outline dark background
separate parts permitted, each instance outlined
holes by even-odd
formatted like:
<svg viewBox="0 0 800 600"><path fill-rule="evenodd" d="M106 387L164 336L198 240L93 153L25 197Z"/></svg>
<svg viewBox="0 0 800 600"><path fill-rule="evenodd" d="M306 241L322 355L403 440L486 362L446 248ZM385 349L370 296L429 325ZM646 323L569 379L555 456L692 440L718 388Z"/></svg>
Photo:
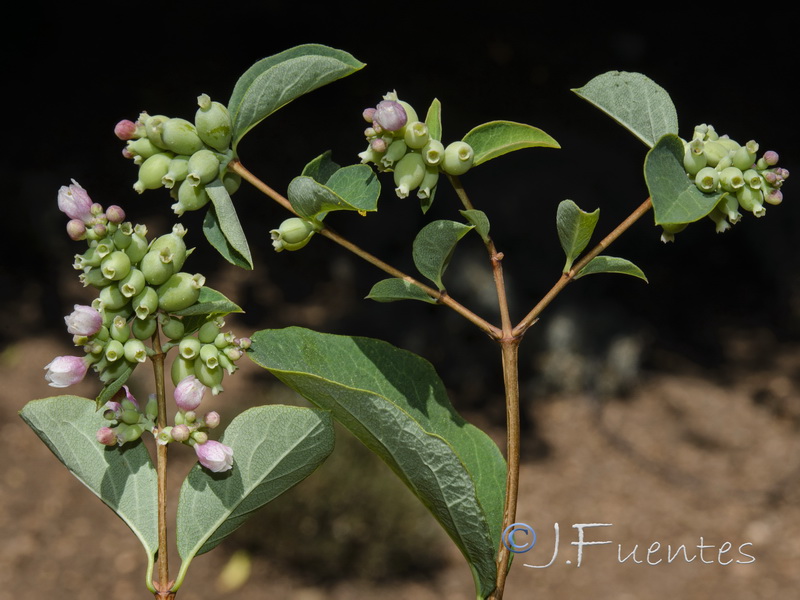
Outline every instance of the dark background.
<svg viewBox="0 0 800 600"><path fill-rule="evenodd" d="M166 230L172 219L166 190L134 193L135 167L120 156L122 145L111 132L118 119L135 119L140 111L192 118L199 92L225 102L238 76L256 60L300 43L320 43L344 49L368 64L364 70L293 102L249 134L239 149L244 164L280 192L310 159L329 149L340 164L354 163L363 147L361 112L392 88L423 113L434 96L442 100L445 140L457 139L476 125L494 119L516 120L540 127L560 142L562 150L528 149L491 162L462 178L476 205L490 216L497 245L504 254L513 317L518 320L555 281L563 261L553 225L557 203L568 197L587 210L601 207L598 240L647 197L641 171L646 148L618 125L570 92L606 70L642 71L669 91L678 109L682 136L689 137L695 123L705 122L743 142L751 138L781 154L781 165L791 170L796 160L797 104L789 90L797 78L797 59L788 57L791 41L768 16L760 24L706 17L671 21L667 14L631 25L611 8L596 16L565 9L506 11L502 2L485 11L469 13L446 2L431 7L359 5L307 10L292 2L236 5L234 16L211 6L137 8L129 14L101 15L70 7L44 11L19 21L4 42L6 142L2 166L7 210L2 282L3 341L60 329L69 305L86 300L68 266L76 247L63 234L64 218L56 209L56 190L74 177L100 204L122 204L132 220ZM766 329L787 340L798 334L798 275L794 237L800 219L791 179L785 189L785 202L758 221L749 214L730 232L717 236L710 221L695 225L664 246L649 214L610 251L638 263L652 283L615 275L590 278L568 288L557 306L581 305L596 317L606 314L615 327L645 329L658 348L708 367L724 359L724 331ZM478 364L492 364L494 351L478 332L443 309L412 302L384 305L360 300L382 274L319 238L299 253L272 253L268 232L287 216L284 211L245 185L235 196L257 263L254 273L238 278L246 328L306 325L333 332L381 337L419 352L453 373L449 382L479 404L482 387L466 383ZM386 177L380 215L362 219L350 214L334 215L329 223L379 256L412 272L410 241L429 218L453 218L456 202L451 190L440 189L433 210L424 218L412 202L395 199ZM199 248L193 262L213 283L227 267L206 250L199 229L202 211L183 218ZM476 239L461 245L450 272L471 274L483 251ZM493 309L466 295L487 287L453 275L450 291L490 318Z"/></svg>

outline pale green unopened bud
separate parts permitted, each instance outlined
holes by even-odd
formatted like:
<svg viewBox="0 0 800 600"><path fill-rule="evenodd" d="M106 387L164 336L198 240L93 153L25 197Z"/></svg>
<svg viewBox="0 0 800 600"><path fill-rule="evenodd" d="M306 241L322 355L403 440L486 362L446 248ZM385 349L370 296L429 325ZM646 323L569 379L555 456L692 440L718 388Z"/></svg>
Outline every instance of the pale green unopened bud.
<svg viewBox="0 0 800 600"><path fill-rule="evenodd" d="M462 141L452 143L447 146L443 160L441 164L441 169L446 173L456 176L464 174L472 167L474 160L474 153L472 147L468 144Z"/></svg>
<svg viewBox="0 0 800 600"><path fill-rule="evenodd" d="M220 163L216 154L210 150L204 149L193 154L190 158L188 164L188 173L186 179L191 185L195 186L208 184L219 176L220 167Z"/></svg>
<svg viewBox="0 0 800 600"><path fill-rule="evenodd" d="M161 137L164 147L178 155L191 155L199 150L203 149L203 143L196 130L194 125L185 119L175 118L171 118L163 123L161 130Z"/></svg>
<svg viewBox="0 0 800 600"><path fill-rule="evenodd" d="M745 182L742 171L736 167L731 166L721 170L719 178L720 184L723 189L730 192L734 192L741 188L745 185Z"/></svg>
<svg viewBox="0 0 800 600"><path fill-rule="evenodd" d="M212 320L203 324L198 331L198 340L204 344L213 343L218 335L220 334L220 329L216 322Z"/></svg>
<svg viewBox="0 0 800 600"><path fill-rule="evenodd" d="M284 250L294 251L303 248L311 238L315 232L314 226L307 220L297 217L293 217L284 221L278 229L274 229L270 231L273 247L277 253Z"/></svg>
<svg viewBox="0 0 800 600"><path fill-rule="evenodd" d="M179 344L179 353L181 357L187 360L195 360L199 355L202 344L198 339L190 336L182 339Z"/></svg>
<svg viewBox="0 0 800 600"><path fill-rule="evenodd" d="M132 268L126 277L119 282L119 288L122 295L128 298L131 298L135 296L143 290L146 284L145 278L142 272L136 268Z"/></svg>
<svg viewBox="0 0 800 600"><path fill-rule="evenodd" d="M200 274L191 274L184 272L174 273L164 284L158 287L158 295L159 299L158 304L159 308L167 312L176 312L187 308L195 303L199 297L200 291L205 283L205 277Z"/></svg>
<svg viewBox="0 0 800 600"><path fill-rule="evenodd" d="M131 236L129 246L124 250L130 259L132 264L138 264L147 252L149 243L145 235L139 232L134 231L134 232Z"/></svg>
<svg viewBox="0 0 800 600"><path fill-rule="evenodd" d="M194 363L194 359L190 360L185 359L178 355L174 360L171 369L171 377L173 384L177 386L182 380L191 375L195 375Z"/></svg>
<svg viewBox="0 0 800 600"><path fill-rule="evenodd" d="M163 176L161 182L164 187L168 189L172 189L177 184L185 180L189 170L188 166L189 156L182 155L173 157L170 163L168 172Z"/></svg>
<svg viewBox="0 0 800 600"><path fill-rule="evenodd" d="M146 318L157 310L159 306L159 299L158 294L154 288L150 287L146 287L143 291L133 298L132 302L132 306L138 319L144 319Z"/></svg>
<svg viewBox="0 0 800 600"><path fill-rule="evenodd" d="M436 166L440 164L444 156L445 149L443 144L438 140L430 140L423 148L421 153L425 162L429 166Z"/></svg>
<svg viewBox="0 0 800 600"><path fill-rule="evenodd" d="M144 121L144 126L147 137L152 143L160 148L166 149L161 136L163 125L169 118L163 115L156 115L150 116L148 115Z"/></svg>
<svg viewBox="0 0 800 600"><path fill-rule="evenodd" d="M195 116L195 123L198 134L205 144L221 152L226 150L230 145L232 134L232 123L227 108L219 102L212 102L208 94L203 94L198 97L199 108Z"/></svg>
<svg viewBox="0 0 800 600"><path fill-rule="evenodd" d="M732 165L743 171L750 169L756 161L756 153L750 151L751 146L746 145L739 148L734 154L732 158ZM755 144L757 152L757 144Z"/></svg>
<svg viewBox="0 0 800 600"><path fill-rule="evenodd" d="M104 277L112 281L118 281L124 279L130 273L131 267L131 262L129 257L124 251L118 250L113 252L103 259L100 269Z"/></svg>
<svg viewBox="0 0 800 600"><path fill-rule="evenodd" d="M182 268L185 261L187 253L187 249L183 237L185 230L181 228L177 228L173 233L162 235L153 242L150 248L150 252L155 251L161 253L163 257L170 258L165 262L171 262L176 272Z"/></svg>
<svg viewBox="0 0 800 600"><path fill-rule="evenodd" d="M397 162L404 157L408 149L404 141L402 140L394 140L389 146L384 154L380 158L380 164L385 168L393 168L396 162Z"/></svg>
<svg viewBox="0 0 800 600"><path fill-rule="evenodd" d="M129 298L123 295L116 285L110 285L101 289L99 296L99 302L103 310L117 310L122 308L129 303Z"/></svg>
<svg viewBox="0 0 800 600"><path fill-rule="evenodd" d="M166 282L176 271L173 261L173 255L168 248L164 247L159 249L148 251L141 261L139 267L149 285L160 285Z"/></svg>
<svg viewBox="0 0 800 600"><path fill-rule="evenodd" d="M753 213L757 217L763 217L767 211L763 206L763 192L759 189L753 189L748 186L744 186L737 190L736 195L738 202L743 209Z"/></svg>
<svg viewBox="0 0 800 600"><path fill-rule="evenodd" d="M106 345L104 354L106 359L110 362L115 362L119 360L124 357L124 348L122 343L117 340L112 340L107 341L109 342Z"/></svg>
<svg viewBox="0 0 800 600"><path fill-rule="evenodd" d="M714 167L717 165L722 158L727 156L729 151L723 144L718 141L709 141L704 144L704 152L708 165Z"/></svg>
<svg viewBox="0 0 800 600"><path fill-rule="evenodd" d="M419 190L417 194L418 198L423 199L428 199L432 197L438 182L440 174L438 167L432 166L428 166L422 181L419 186Z"/></svg>
<svg viewBox="0 0 800 600"><path fill-rule="evenodd" d="M134 164L140 165L148 158L156 154L163 152L163 149L152 143L148 137L135 140L129 140L126 144L126 150L134 158Z"/></svg>
<svg viewBox="0 0 800 600"><path fill-rule="evenodd" d="M209 369L216 369L219 365L219 349L212 343L207 344L203 344L200 350L199 358L202 360Z"/></svg>
<svg viewBox="0 0 800 600"><path fill-rule="evenodd" d="M114 318L109 329L110 334L112 338L123 343L127 342L130 337L130 329L128 326L127 319L118 314Z"/></svg>
<svg viewBox="0 0 800 600"><path fill-rule="evenodd" d="M183 338L185 331L185 327L182 321L178 318L170 317L163 315L163 322L161 322L161 330L169 339L175 340Z"/></svg>
<svg viewBox="0 0 800 600"><path fill-rule="evenodd" d="M403 138L408 148L415 149L421 149L429 142L430 138L427 125L424 123L416 120L415 122L407 123L405 127L404 138Z"/></svg>
<svg viewBox="0 0 800 600"><path fill-rule="evenodd" d="M685 146L686 147L683 161L684 167L687 173L692 176L695 176L699 170L707 166L707 160L703 150L703 143L699 140L694 140Z"/></svg>
<svg viewBox="0 0 800 600"><path fill-rule="evenodd" d="M136 192L141 194L148 189L157 189L162 187L162 178L168 173L171 161L174 156L170 153L163 152L154 155L146 159L141 165L139 169L138 178L133 187Z"/></svg>
<svg viewBox="0 0 800 600"><path fill-rule="evenodd" d="M142 363L146 361L147 357L146 348L142 341L135 339L131 339L124 343L124 356L127 361L133 363Z"/></svg>
<svg viewBox="0 0 800 600"><path fill-rule="evenodd" d="M422 182L426 172L426 167L421 154L414 152L408 152L395 166L394 173L395 193L400 198L404 198L408 196L411 190L416 189Z"/></svg>
<svg viewBox="0 0 800 600"><path fill-rule="evenodd" d="M194 185L189 180L184 180L180 185L178 189L178 201L171 206L173 212L179 216L183 215L187 211L191 211L198 210L208 204L210 199L203 185Z"/></svg>
<svg viewBox="0 0 800 600"><path fill-rule="evenodd" d="M704 167L695 175L695 183L698 189L703 192L708 193L716 191L719 181L719 173L712 167Z"/></svg>
<svg viewBox="0 0 800 600"><path fill-rule="evenodd" d="M144 319L134 319L131 323L131 332L136 339L142 340L146 340L151 338L155 332L157 327L157 322L155 316L152 315Z"/></svg>
<svg viewBox="0 0 800 600"><path fill-rule="evenodd" d="M212 394L216 395L223 391L221 383L223 379L224 373L223 369L217 367L213 368L208 367L206 363L201 358L195 359L195 375L200 381L202 383L211 389Z"/></svg>

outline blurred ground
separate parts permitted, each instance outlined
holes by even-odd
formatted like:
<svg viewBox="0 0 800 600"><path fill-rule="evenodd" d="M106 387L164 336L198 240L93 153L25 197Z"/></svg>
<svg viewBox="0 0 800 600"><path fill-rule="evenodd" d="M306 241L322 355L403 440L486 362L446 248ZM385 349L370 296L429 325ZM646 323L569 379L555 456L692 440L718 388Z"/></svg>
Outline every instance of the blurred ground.
<svg viewBox="0 0 800 600"><path fill-rule="evenodd" d="M533 550L518 557L511 574L506 598L768 599L792 596L800 583L796 565L800 557L800 410L800 347L789 345L776 349L767 369L750 370L734 361L718 372L644 373L626 398L600 398L578 393L539 397L529 409L540 439L523 441L544 449L523 463L518 519L533 525L539 538ZM220 548L197 559L179 596L187 599L274 598L303 600L373 598L461 599L471 597L471 577L454 547L383 466L340 434L333 458L311 477L264 510ZM145 561L138 543L113 513L71 476L14 413L26 398L49 396L40 368L52 355L70 350L55 339L40 338L6 348L0 366L0 452L7 463L0 487L0 599L22 600L55 597L91 599L146 597L140 586ZM274 402L294 401L281 387L267 384L252 365L246 365L217 400L220 410L230 411L253 396L253 383ZM252 560L252 573L240 589L224 592L217 575L236 550L244 550ZM586 541L610 541L614 543L584 547L581 567L576 567L577 523L606 523L608 527L586 529ZM191 466L191 451L171 454L176 473ZM555 523L561 536L557 558L549 568L527 569L524 564L547 565L553 556ZM687 551L668 564L667 545L672 556L682 543ZM633 552L640 563L618 561L618 544L623 558ZM92 394L91 384L69 392ZM491 429L499 443L501 431ZM380 495L390 499L381 507ZM697 545L704 544L702 560Z"/></svg>

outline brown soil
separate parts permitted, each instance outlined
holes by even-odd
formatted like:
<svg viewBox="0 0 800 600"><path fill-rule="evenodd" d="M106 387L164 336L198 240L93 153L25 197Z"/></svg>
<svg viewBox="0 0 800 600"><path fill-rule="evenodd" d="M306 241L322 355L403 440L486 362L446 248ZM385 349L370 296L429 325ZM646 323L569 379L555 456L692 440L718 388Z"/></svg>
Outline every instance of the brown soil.
<svg viewBox="0 0 800 600"><path fill-rule="evenodd" d="M518 519L534 526L539 541L530 553L518 555L509 579L506 598L598 598L767 599L792 597L800 585L800 445L797 376L800 371L800 348L786 347L775 351L771 369L753 373L740 369L712 377L705 373L644 376L629 397L600 402L579 394L548 397L531 410L547 453L523 464ZM147 598L142 585L144 558L135 538L101 502L72 478L15 413L29 399L51 395L42 378L41 367L53 356L71 351L46 337L7 347L0 366L2 419L0 442L6 468L0 484L0 599L79 598ZM377 581L362 572L356 580L343 573L320 584L313 560L288 568L267 550L249 551L251 574L237 590L225 591L218 572L244 544L233 541L196 560L179 598L295 599L299 600L371 598L459 599L473 597L470 573L451 543L441 539L441 565L431 577L399 579L384 571ZM581 566L577 566L578 523L609 525L584 529L585 541L612 542L584 547ZM227 393L234 396L260 375L247 365ZM553 565L535 570L524 565L547 565L553 556L555 523L561 539ZM69 393L93 395L93 382L85 382ZM192 457L176 453L177 470L190 467ZM319 472L300 486L310 485Z"/></svg>

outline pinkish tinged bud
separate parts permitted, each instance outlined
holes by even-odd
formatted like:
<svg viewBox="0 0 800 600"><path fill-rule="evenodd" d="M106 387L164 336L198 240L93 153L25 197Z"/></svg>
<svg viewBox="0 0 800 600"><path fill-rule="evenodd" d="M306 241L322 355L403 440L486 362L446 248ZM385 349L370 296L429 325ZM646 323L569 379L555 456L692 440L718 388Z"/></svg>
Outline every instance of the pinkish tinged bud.
<svg viewBox="0 0 800 600"><path fill-rule="evenodd" d="M69 356L59 356L44 367L47 371L45 378L51 387L66 387L81 382L86 374L89 366L85 359L81 357Z"/></svg>
<svg viewBox="0 0 800 600"><path fill-rule="evenodd" d="M189 439L190 435L190 430L188 426L184 424L180 424L172 427L171 431L171 435L172 439L178 442L183 442Z"/></svg>
<svg viewBox="0 0 800 600"><path fill-rule="evenodd" d="M384 100L379 103L376 108L373 117L373 122L379 125L385 130L392 131L396 131L402 128L407 123L407 117L405 109L400 103L389 100Z"/></svg>
<svg viewBox="0 0 800 600"><path fill-rule="evenodd" d="M127 120L122 120L116 124L114 131L115 135L121 140L126 141L136 137L137 126L134 122Z"/></svg>
<svg viewBox="0 0 800 600"><path fill-rule="evenodd" d="M194 447L199 461L201 465L213 472L223 472L231 469L233 462L233 452L231 448L217 441L210 440L202 444L196 444Z"/></svg>
<svg viewBox="0 0 800 600"><path fill-rule="evenodd" d="M211 411L205 415L203 419L204 423L207 428L212 429L218 427L221 421L220 415L215 411Z"/></svg>
<svg viewBox="0 0 800 600"><path fill-rule="evenodd" d="M766 151L763 157L768 166L772 166L776 165L779 159L778 153L774 151Z"/></svg>
<svg viewBox="0 0 800 600"><path fill-rule="evenodd" d="M175 402L180 410L185 411L193 411L199 406L207 389L205 385L194 375L189 375L180 381L176 387L174 393Z"/></svg>
<svg viewBox="0 0 800 600"><path fill-rule="evenodd" d="M75 241L79 241L85 239L86 235L86 228L84 224L81 220L77 219L73 219L68 222L66 229L67 233L71 240Z"/></svg>
<svg viewBox="0 0 800 600"><path fill-rule="evenodd" d="M365 121L371 123L373 122L375 113L376 112L376 108L367 108L363 111L362 115Z"/></svg>
<svg viewBox="0 0 800 600"><path fill-rule="evenodd" d="M108 427L101 427L96 433L97 441L101 444L108 446L115 446L117 443L117 438L116 434L112 428Z"/></svg>
<svg viewBox="0 0 800 600"><path fill-rule="evenodd" d="M58 196L58 206L60 211L64 213L71 219L76 219L88 224L93 218L91 211L93 204L85 189L80 186L74 179L71 186L63 186L59 189Z"/></svg>
<svg viewBox="0 0 800 600"><path fill-rule="evenodd" d="M125 399L132 403L138 410L139 406L138 402L134 396L131 393L127 385L122 385L125 395Z"/></svg>
<svg viewBox="0 0 800 600"><path fill-rule="evenodd" d="M125 214L124 210L120 207L116 205L111 205L106 210L106 217L109 222L116 224L122 223L125 219Z"/></svg>
<svg viewBox="0 0 800 600"><path fill-rule="evenodd" d="M88 337L93 335L99 331L102 326L102 315L96 310L90 306L80 305L75 304L73 313L65 317L65 321L68 333L75 335Z"/></svg>

